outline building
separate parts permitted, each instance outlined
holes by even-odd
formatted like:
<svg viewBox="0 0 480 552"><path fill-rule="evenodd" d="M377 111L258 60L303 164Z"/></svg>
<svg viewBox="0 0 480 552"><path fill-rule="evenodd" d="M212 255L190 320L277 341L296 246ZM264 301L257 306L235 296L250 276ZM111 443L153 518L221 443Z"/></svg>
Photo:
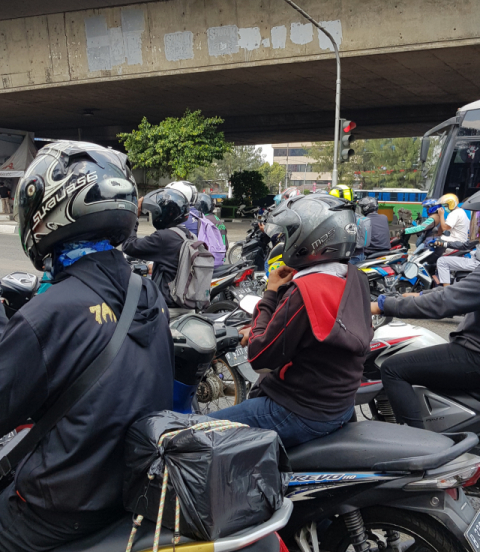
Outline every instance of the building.
<svg viewBox="0 0 480 552"><path fill-rule="evenodd" d="M319 173L313 170L314 160L306 155L307 149L313 145L310 141L305 143L294 143L272 144L274 152L273 162L277 162L284 167L288 165L287 172L289 181L287 185L295 185L304 186L304 188L312 191L315 186L315 189L327 187L331 182L331 173Z"/></svg>

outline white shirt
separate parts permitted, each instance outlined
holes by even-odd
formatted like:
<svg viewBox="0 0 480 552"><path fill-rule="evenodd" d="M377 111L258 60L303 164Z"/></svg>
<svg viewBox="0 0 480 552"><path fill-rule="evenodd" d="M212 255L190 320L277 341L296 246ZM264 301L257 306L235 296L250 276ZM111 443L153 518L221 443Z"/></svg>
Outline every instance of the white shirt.
<svg viewBox="0 0 480 552"><path fill-rule="evenodd" d="M450 212L445 221L447 225L451 227L450 236L446 236L442 235L441 239L444 241L459 241L465 243L468 239L469 229L470 223L469 219L465 211L461 208L457 208Z"/></svg>

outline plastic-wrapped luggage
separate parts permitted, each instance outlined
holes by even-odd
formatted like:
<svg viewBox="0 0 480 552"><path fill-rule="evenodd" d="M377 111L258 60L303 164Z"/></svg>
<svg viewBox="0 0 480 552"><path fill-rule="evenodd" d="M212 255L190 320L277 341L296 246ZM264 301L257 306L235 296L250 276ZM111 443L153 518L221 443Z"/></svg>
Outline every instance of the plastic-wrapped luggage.
<svg viewBox="0 0 480 552"><path fill-rule="evenodd" d="M180 533L195 540L211 541L267 520L281 507L290 471L286 454L276 432L224 422L204 416L180 414L168 411L149 415L135 422L128 431L126 442L126 472L124 482L124 505L127 510L153 521L157 521L162 485L167 467L168 479L162 524L172 530L178 529L175 523L176 496L180 507ZM159 448L162 435L178 432L163 438L163 442ZM191 428L199 424L201 429Z"/></svg>

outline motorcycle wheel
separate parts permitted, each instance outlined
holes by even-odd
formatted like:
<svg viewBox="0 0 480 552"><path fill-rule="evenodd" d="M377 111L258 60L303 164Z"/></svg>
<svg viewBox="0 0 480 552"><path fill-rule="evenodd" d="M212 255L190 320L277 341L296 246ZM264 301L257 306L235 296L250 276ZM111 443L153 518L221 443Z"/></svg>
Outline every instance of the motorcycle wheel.
<svg viewBox="0 0 480 552"><path fill-rule="evenodd" d="M443 526L429 515L393 508L373 507L362 510L363 520L368 533L368 541L371 552L379 552L386 549L387 538L386 531L394 531L398 533L402 542L405 546L405 550L411 549L420 552L466 552L461 543ZM349 552L354 550L351 540L346 531L345 525L342 519L337 518L332 524L321 544L321 548L330 552Z"/></svg>
<svg viewBox="0 0 480 552"><path fill-rule="evenodd" d="M228 261L230 264L234 264L241 260L242 256L243 246L243 241L242 243L238 243L233 246L229 249L227 257L228 257Z"/></svg>
<svg viewBox="0 0 480 552"><path fill-rule="evenodd" d="M203 312L208 313L226 313L231 312L239 306L233 301L223 300L222 301L212 302L208 308Z"/></svg>
<svg viewBox="0 0 480 552"><path fill-rule="evenodd" d="M247 399L247 387L244 379L235 367L230 367L223 357L219 357L213 361L212 365L206 373L197 389L196 398L197 409L200 414L205 415L239 404Z"/></svg>

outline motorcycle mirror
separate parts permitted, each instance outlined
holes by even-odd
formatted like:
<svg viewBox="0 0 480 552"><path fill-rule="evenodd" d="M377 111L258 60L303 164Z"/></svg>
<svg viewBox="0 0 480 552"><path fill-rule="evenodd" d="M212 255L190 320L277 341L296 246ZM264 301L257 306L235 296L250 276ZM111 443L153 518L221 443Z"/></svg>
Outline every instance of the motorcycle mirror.
<svg viewBox="0 0 480 552"><path fill-rule="evenodd" d="M404 276L409 280L413 279L413 278L417 277L418 273L418 268L416 264L414 263L409 262L405 264L404 271Z"/></svg>
<svg viewBox="0 0 480 552"><path fill-rule="evenodd" d="M241 300L239 305L241 309L251 315L253 314L256 304L262 299L258 296L254 295L248 295Z"/></svg>

